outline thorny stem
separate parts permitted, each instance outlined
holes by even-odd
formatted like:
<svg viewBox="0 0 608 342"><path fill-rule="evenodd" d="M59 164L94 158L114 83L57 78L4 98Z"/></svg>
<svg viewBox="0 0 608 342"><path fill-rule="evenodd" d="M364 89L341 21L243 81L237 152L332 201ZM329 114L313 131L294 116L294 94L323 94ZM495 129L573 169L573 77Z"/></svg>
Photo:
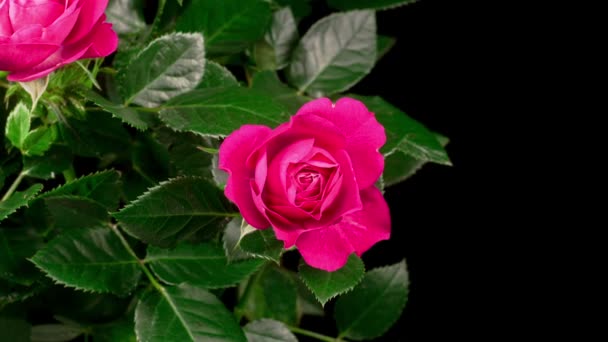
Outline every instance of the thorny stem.
<svg viewBox="0 0 608 342"><path fill-rule="evenodd" d="M8 190L5 194L0 201L1 202L2 202L8 199L15 191L27 173L22 171L13 182Z"/></svg>

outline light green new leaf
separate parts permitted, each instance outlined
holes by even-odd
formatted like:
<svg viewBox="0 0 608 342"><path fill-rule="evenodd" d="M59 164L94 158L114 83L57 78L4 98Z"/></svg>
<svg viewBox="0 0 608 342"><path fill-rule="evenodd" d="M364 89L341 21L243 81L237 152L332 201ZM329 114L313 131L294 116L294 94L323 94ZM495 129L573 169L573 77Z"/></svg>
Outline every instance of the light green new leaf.
<svg viewBox="0 0 608 342"><path fill-rule="evenodd" d="M253 259L229 264L222 246L206 243L194 245L185 243L181 243L172 249L165 249L149 246L145 262L150 264L153 271L163 281L170 284L177 284L185 282L195 286L208 289L230 287L245 279L262 265L264 261L257 259Z"/></svg>
<svg viewBox="0 0 608 342"><path fill-rule="evenodd" d="M30 187L26 190L22 192L16 192L12 194L9 198L3 201L0 201L0 221L4 220L7 217L21 207L25 206L34 198L37 193L41 191L43 187L42 184L35 184Z"/></svg>
<svg viewBox="0 0 608 342"><path fill-rule="evenodd" d="M273 264L268 264L249 280L253 283L247 284L249 294L243 298L246 302L239 303L236 310L241 310L248 319L253 320L265 318L275 319L290 325L296 324L297 318L297 284L288 272L288 271Z"/></svg>
<svg viewBox="0 0 608 342"><path fill-rule="evenodd" d="M334 314L340 334L339 338L345 337L355 340L371 339L382 335L398 320L407 301L409 279L405 261L386 267L373 269L366 274L362 282L352 291L340 297L336 302Z"/></svg>
<svg viewBox="0 0 608 342"><path fill-rule="evenodd" d="M44 324L32 326L31 331L31 342L64 342L71 341L85 332L84 328L80 328L62 324Z"/></svg>
<svg viewBox="0 0 608 342"><path fill-rule="evenodd" d="M148 243L162 247L168 247L191 236L201 230L217 230L222 229L228 218L238 215L232 208L221 191L205 179L193 177L184 177L169 180L151 189L121 210L113 215L129 234Z"/></svg>
<svg viewBox="0 0 608 342"><path fill-rule="evenodd" d="M60 229L79 229L96 227L109 225L110 217L106 208L99 203L91 199L83 197L66 195L57 195L59 196L48 197L44 199L45 203L54 222L56 227Z"/></svg>
<svg viewBox="0 0 608 342"><path fill-rule="evenodd" d="M97 105L105 111L110 113L115 117L137 129L141 130L145 130L149 128L149 126L153 125L155 119L153 114L139 111L134 108L118 104L113 103L106 99L102 96L92 91L85 92L85 97Z"/></svg>
<svg viewBox="0 0 608 342"><path fill-rule="evenodd" d="M299 275L307 286L315 295L321 304L324 305L332 298L351 290L361 281L365 273L365 268L363 262L356 254L352 254L349 258L346 265L339 269L333 272L329 272L311 267L301 261L299 268Z"/></svg>
<svg viewBox="0 0 608 342"><path fill-rule="evenodd" d="M201 32L205 37L205 44L208 54L212 56L228 55L240 52L250 44L262 37L271 19L271 13L269 3L263 0L198 0L191 2L177 22L176 29L182 32Z"/></svg>
<svg viewBox="0 0 608 342"><path fill-rule="evenodd" d="M119 204L121 187L120 176L118 172L114 170L105 170L82 177L51 190L40 195L38 198L44 198L68 195L88 198L101 204L109 210L115 210Z"/></svg>
<svg viewBox="0 0 608 342"><path fill-rule="evenodd" d="M19 102L15 107L10 113L7 119L6 123L5 132L5 136L8 138L12 145L20 149L22 149L24 141L30 129L30 112L23 102Z"/></svg>
<svg viewBox="0 0 608 342"><path fill-rule="evenodd" d="M417 0L327 0L328 4L332 7L344 11L356 9L367 9L384 10L391 9L410 4L419 1Z"/></svg>
<svg viewBox="0 0 608 342"><path fill-rule="evenodd" d="M146 107L155 107L178 95L193 89L198 85L204 73L205 57L204 41L202 35L197 33L173 33L160 37L153 41L142 51L131 60L129 65L116 76L121 82L121 91L126 104L133 103Z"/></svg>
<svg viewBox="0 0 608 342"><path fill-rule="evenodd" d="M161 107L160 116L161 120L174 130L183 131L189 131L203 135L216 137L228 135L245 124L257 124L275 127L288 120L289 116L283 107L274 102L272 98L247 88L237 87L230 87L226 88L218 88L198 89L174 98L166 103Z"/></svg>
<svg viewBox="0 0 608 342"><path fill-rule="evenodd" d="M243 327L248 342L297 342L298 340L284 323L270 319L261 319L249 323Z"/></svg>
<svg viewBox="0 0 608 342"><path fill-rule="evenodd" d="M320 20L313 25L302 38L293 52L291 64L287 70L287 78L290 84L297 88L301 92L305 92L315 97L337 93L349 89L370 72L375 63L377 51L375 11L353 11L351 12L333 14Z"/></svg>
<svg viewBox="0 0 608 342"><path fill-rule="evenodd" d="M57 131L55 125L48 128L45 126L41 126L33 130L28 133L22 145L22 154L29 156L41 156L47 151L48 151L57 137Z"/></svg>
<svg viewBox="0 0 608 342"><path fill-rule="evenodd" d="M66 230L54 239L44 248L40 250L31 258L32 262L58 283L79 289L100 292L110 292L120 295L126 295L133 291L137 284L141 273L136 260L127 251L117 236L108 228L96 228L94 229L80 229Z"/></svg>
<svg viewBox="0 0 608 342"><path fill-rule="evenodd" d="M223 303L212 294L202 289L186 284L182 284L178 286L163 288L162 292L150 292L139 301L135 314L135 328L138 341L145 342L166 342L169 335L172 341L188 342L193 341L226 342L245 342L246 339L242 330L232 315L226 308Z"/></svg>
<svg viewBox="0 0 608 342"><path fill-rule="evenodd" d="M385 157L399 151L416 159L433 162L445 165L452 165L446 152L434 133L425 128L422 124L412 119L400 110L378 96L368 97L354 95L352 97L360 100L365 103L369 110L375 113L376 118L385 128L387 137L387 141L381 150Z"/></svg>
<svg viewBox="0 0 608 342"><path fill-rule="evenodd" d="M206 62L204 75L200 83L197 87L197 89L209 88L218 87L224 87L239 86L238 82L232 73L227 69L218 63L208 60Z"/></svg>

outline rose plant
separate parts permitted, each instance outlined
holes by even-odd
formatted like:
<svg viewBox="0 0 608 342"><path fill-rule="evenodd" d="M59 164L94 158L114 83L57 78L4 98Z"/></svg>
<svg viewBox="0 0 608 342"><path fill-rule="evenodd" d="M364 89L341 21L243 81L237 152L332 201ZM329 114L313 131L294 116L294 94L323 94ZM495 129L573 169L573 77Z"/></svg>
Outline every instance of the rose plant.
<svg viewBox="0 0 608 342"><path fill-rule="evenodd" d="M381 337L399 318L407 301L408 277L405 261L365 271L365 252L391 237L391 220L383 190L410 177L426 162L451 165L444 148L448 138L434 133L380 97L348 93L390 49L395 40L376 34L376 12L412 2L402 0L326 1L334 12L310 25L303 19L315 13L316 2L285 0L162 0L151 3L134 0L0 0L0 92L6 103L0 109L0 125L5 133L0 152L0 341L224 341L368 340ZM337 338L320 333L303 318L316 316L337 326Z"/></svg>

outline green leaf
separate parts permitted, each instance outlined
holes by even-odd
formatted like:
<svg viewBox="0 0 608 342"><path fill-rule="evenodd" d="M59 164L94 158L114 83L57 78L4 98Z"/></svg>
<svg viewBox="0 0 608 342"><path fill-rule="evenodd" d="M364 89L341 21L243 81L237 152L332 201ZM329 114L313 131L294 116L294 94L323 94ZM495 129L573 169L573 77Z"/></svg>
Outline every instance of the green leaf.
<svg viewBox="0 0 608 342"><path fill-rule="evenodd" d="M297 274L293 273L293 277L297 284L297 290L298 296L297 301L298 313L298 317L301 317L302 315L323 316L326 314L323 308L316 297L304 283L301 278L297 276Z"/></svg>
<svg viewBox="0 0 608 342"><path fill-rule="evenodd" d="M186 284L182 284L175 287L164 288L162 292L150 292L141 299L137 306L135 316L135 328L138 341L145 342L166 342L169 335L172 341L228 341L246 342L243 332L233 316L215 296L205 290Z"/></svg>
<svg viewBox="0 0 608 342"><path fill-rule="evenodd" d="M50 179L54 178L72 165L72 155L69 149L63 145L53 145L43 156L29 157L23 156L23 172L29 177L44 179Z"/></svg>
<svg viewBox="0 0 608 342"><path fill-rule="evenodd" d="M5 135L14 146L22 150L23 143L30 129L30 112L23 102L19 102L15 107L10 113L7 119L5 131Z"/></svg>
<svg viewBox="0 0 608 342"><path fill-rule="evenodd" d="M117 213L113 215L127 232L133 236L148 243L162 247L174 246L178 241L183 240L203 229L208 230L222 229L227 218L237 215L225 198L222 192L209 182L201 178L190 177L176 178L162 183L158 186L151 189Z"/></svg>
<svg viewBox="0 0 608 342"><path fill-rule="evenodd" d="M45 198L45 203L56 227L62 229L79 229L95 227L107 225L110 220L108 212L102 205L97 202L87 198L75 196L61 195L63 196L57 196Z"/></svg>
<svg viewBox="0 0 608 342"><path fill-rule="evenodd" d="M340 269L333 272L329 272L311 267L301 262L299 268L299 275L307 286L315 295L321 304L324 305L332 298L352 290L356 285L360 283L365 273L365 268L363 262L356 254L352 254L349 258L346 265Z"/></svg>
<svg viewBox="0 0 608 342"><path fill-rule="evenodd" d="M67 230L51 241L47 246L36 253L30 260L57 283L83 290L102 292L110 292L120 295L126 295L133 291L139 280L141 272L138 266L138 261L129 254L117 236L108 228Z"/></svg>
<svg viewBox="0 0 608 342"><path fill-rule="evenodd" d="M31 286L41 273L26 259L34 255L36 251L44 246L43 238L32 229L0 229L0 278L22 285Z"/></svg>
<svg viewBox="0 0 608 342"><path fill-rule="evenodd" d="M305 92L315 97L337 93L349 89L370 72L376 61L377 46L376 37L376 20L374 11L354 11L350 12L333 14L320 20L313 25L302 38L293 53L292 60L287 71L287 78L290 84L297 88L301 93Z"/></svg>
<svg viewBox="0 0 608 342"><path fill-rule="evenodd" d="M200 32L206 37L206 48L210 56L228 55L240 52L250 44L262 37L271 19L271 13L269 3L263 0L224 0L220 2L211 0L200 0L191 2L177 22L176 29L183 32Z"/></svg>
<svg viewBox="0 0 608 342"><path fill-rule="evenodd" d="M118 74L117 78L121 80L122 86L122 94L126 104L133 103L146 107L155 107L178 95L194 89L201 79L204 73L205 57L204 41L202 35L198 34L173 33L160 37L153 41L142 51L132 59L126 69Z"/></svg>
<svg viewBox="0 0 608 342"><path fill-rule="evenodd" d="M114 322L109 323L93 327L93 340L96 342L137 342L134 327L134 322L133 313L131 313L129 317L124 317Z"/></svg>
<svg viewBox="0 0 608 342"><path fill-rule="evenodd" d="M289 6L293 12L294 17L300 19L306 17L310 15L312 11L311 0L275 0L279 5L284 6Z"/></svg>
<svg viewBox="0 0 608 342"><path fill-rule="evenodd" d="M160 114L161 120L174 130L183 131L191 131L206 136L224 136L228 135L245 124L258 124L272 126L276 126L290 119L284 108L274 102L272 98L246 88L236 87L212 88L195 90L172 99L163 105Z"/></svg>
<svg viewBox="0 0 608 342"><path fill-rule="evenodd" d="M253 282L247 285L249 293L244 295L245 303L240 303L237 310L242 310L244 314L249 320L253 320L267 318L275 319L290 325L295 325L297 320L297 296L296 283L287 271L273 264L269 264L249 280Z"/></svg>
<svg viewBox="0 0 608 342"><path fill-rule="evenodd" d="M394 46L396 42L396 38L381 35L377 35L377 60L379 60L391 50Z"/></svg>
<svg viewBox="0 0 608 342"><path fill-rule="evenodd" d="M139 0L110 0L105 12L107 16L107 22L112 23L112 29L120 35L136 33L140 32L146 28L146 24Z"/></svg>
<svg viewBox="0 0 608 342"><path fill-rule="evenodd" d="M291 57L291 53L295 44L299 38L299 34L297 29L297 25L291 10L289 7L286 7L274 12L271 26L269 31L265 34L263 42L265 42L270 48L271 60L273 65L269 68L261 68L266 69L281 69L287 66ZM257 51L258 44L256 44L256 53ZM255 61L258 61L257 56ZM260 63L257 64L261 67Z"/></svg>
<svg viewBox="0 0 608 342"><path fill-rule="evenodd" d="M152 185L154 185L169 178L169 162L170 156L166 146L160 143L149 134L137 134L136 138L133 144L131 156L132 164L133 169L138 173Z"/></svg>
<svg viewBox="0 0 608 342"><path fill-rule="evenodd" d="M306 103L312 99L306 96L298 95L295 89L289 87L280 81L276 73L271 71L264 71L255 74L252 80L252 89L253 89L272 97L277 102L284 106L288 111L289 113L294 114Z"/></svg>
<svg viewBox="0 0 608 342"><path fill-rule="evenodd" d="M419 1L417 0L326 0L330 6L339 10L346 11L356 9L369 9L382 10L391 9L410 4Z"/></svg>
<svg viewBox="0 0 608 342"><path fill-rule="evenodd" d="M22 154L30 156L42 156L45 152L49 150L51 146L57 137L57 131L55 125L48 128L44 126L41 126L29 132L22 144Z"/></svg>
<svg viewBox="0 0 608 342"><path fill-rule="evenodd" d="M97 105L105 111L110 113L117 118L131 126L140 130L145 130L154 124L155 119L154 114L145 112L138 111L134 108L125 106L120 104L116 104L111 102L100 95L92 91L85 92L85 97Z"/></svg>
<svg viewBox="0 0 608 342"><path fill-rule="evenodd" d="M96 112L94 113L88 113L83 120L78 120L74 118L67 118L59 126L59 131L65 142L72 150L77 155L88 157L100 157L109 154L119 154L129 150L131 137L118 119L113 118L111 114L103 112Z"/></svg>
<svg viewBox="0 0 608 342"><path fill-rule="evenodd" d="M254 256L274 261L275 263L279 264L284 245L282 241L276 239L276 237L272 229L270 228L262 230L256 229L251 227L250 229L244 231L241 236L239 246L242 250Z"/></svg>
<svg viewBox="0 0 608 342"><path fill-rule="evenodd" d="M207 60L205 66L205 70L201 83L197 86L197 90L198 89L217 87L224 87L239 86L238 82L232 73L221 65L213 61Z"/></svg>
<svg viewBox="0 0 608 342"><path fill-rule="evenodd" d="M229 264L222 247L214 244L207 243L195 245L180 243L173 249L162 249L152 246L148 246L148 253L145 261L150 264L153 271L163 281L170 284L177 284L185 282L195 286L208 289L230 287L245 279L263 264L263 260L253 259Z"/></svg>
<svg viewBox="0 0 608 342"><path fill-rule="evenodd" d="M0 201L0 221L4 220L7 217L21 207L25 206L34 198L37 193L41 191L43 187L42 184L35 184L30 187L26 190L22 192L16 192L12 194L9 198L3 201Z"/></svg>
<svg viewBox="0 0 608 342"><path fill-rule="evenodd" d="M340 333L339 338L345 337L355 340L371 339L383 335L398 319L407 302L408 288L408 274L405 261L389 266L375 269L368 272L361 283L352 291L340 297L336 302L334 316Z"/></svg>
<svg viewBox="0 0 608 342"><path fill-rule="evenodd" d="M118 172L114 170L105 170L82 177L51 190L40 195L38 198L46 198L60 196L77 196L87 198L95 201L101 204L108 210L114 210L118 207L120 196L120 176Z"/></svg>
<svg viewBox="0 0 608 342"><path fill-rule="evenodd" d="M243 327L248 342L298 342L297 338L293 335L289 329L284 323L270 319L261 319L249 323Z"/></svg>
<svg viewBox="0 0 608 342"><path fill-rule="evenodd" d="M354 95L353 98L358 99L365 103L369 110L375 113L376 118L385 128L387 137L387 141L380 151L386 156L399 151L416 159L433 162L445 165L451 165L450 159L434 133L425 128L422 124L412 119L400 110L378 96L368 97Z"/></svg>
<svg viewBox="0 0 608 342"><path fill-rule="evenodd" d="M65 342L70 341L74 339L84 333L84 329L80 328L62 324L44 324L32 326L31 331L31 342Z"/></svg>
<svg viewBox="0 0 608 342"><path fill-rule="evenodd" d="M17 318L5 317L0 317L0 341L15 342L30 342L31 331L31 327L29 323L22 319Z"/></svg>
<svg viewBox="0 0 608 342"><path fill-rule="evenodd" d="M241 217L235 217L228 223L224 231L222 238L223 245L225 253L229 262L233 262L239 260L252 258L249 254L243 251L239 246L241 235L241 225L243 221Z"/></svg>

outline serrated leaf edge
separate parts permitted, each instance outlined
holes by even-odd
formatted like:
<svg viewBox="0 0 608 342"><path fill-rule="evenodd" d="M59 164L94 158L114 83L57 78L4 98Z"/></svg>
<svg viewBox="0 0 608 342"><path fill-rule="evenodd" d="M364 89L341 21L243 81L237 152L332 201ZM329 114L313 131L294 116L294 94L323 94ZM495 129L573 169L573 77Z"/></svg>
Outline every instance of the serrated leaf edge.
<svg viewBox="0 0 608 342"><path fill-rule="evenodd" d="M360 284L367 272L365 267L365 263L361 260L363 267L363 271L361 275L354 285L341 292L335 294L331 296L324 301L321 300L313 289L309 285L305 278L301 276L299 272L301 264L298 268L298 276L302 281L305 286L306 286L319 302L324 309L324 304L326 304L331 300L339 296L343 295L352 291L356 286Z"/></svg>

